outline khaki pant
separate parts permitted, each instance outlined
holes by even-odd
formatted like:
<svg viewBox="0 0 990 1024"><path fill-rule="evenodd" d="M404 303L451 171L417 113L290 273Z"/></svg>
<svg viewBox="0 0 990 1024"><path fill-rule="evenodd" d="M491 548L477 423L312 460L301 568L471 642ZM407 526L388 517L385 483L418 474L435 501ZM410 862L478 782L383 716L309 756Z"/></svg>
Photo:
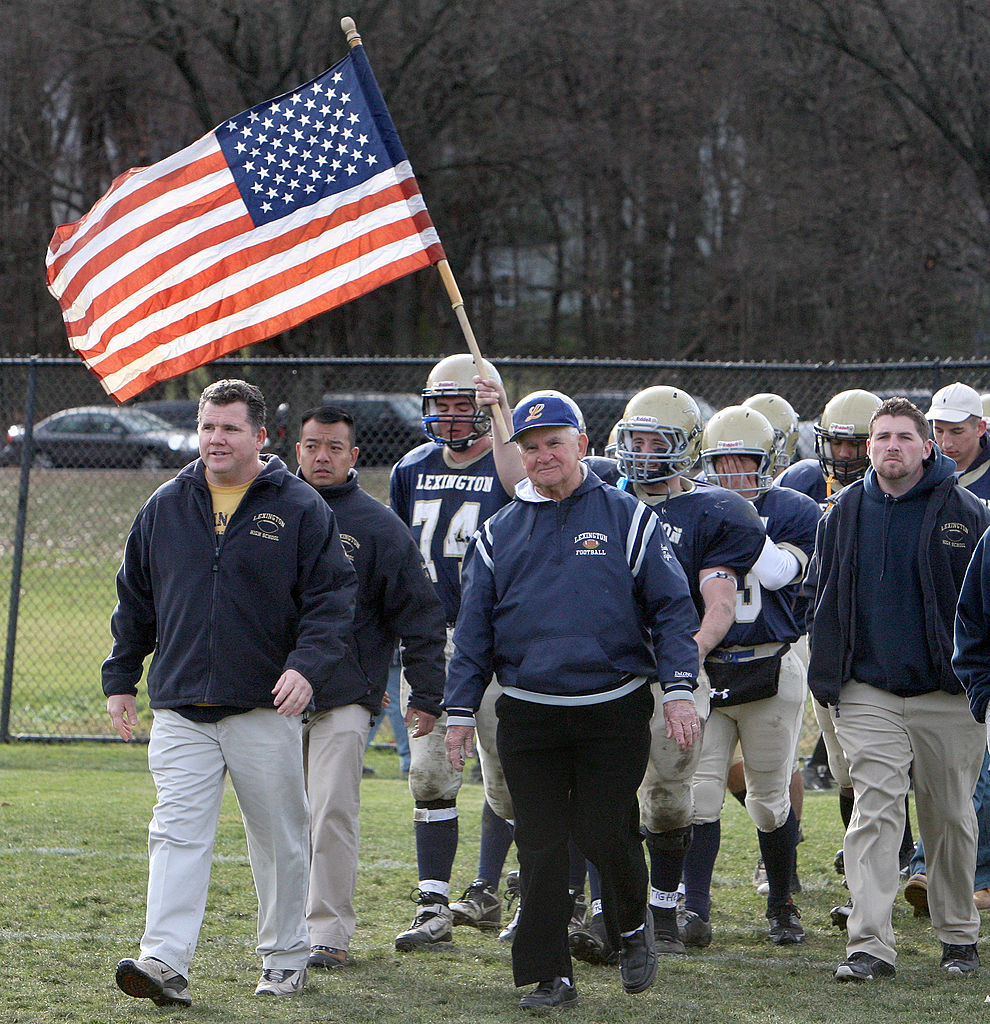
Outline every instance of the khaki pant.
<svg viewBox="0 0 990 1024"><path fill-rule="evenodd" d="M693 780L695 823L710 823L719 820L725 795L728 774L737 742L741 745L746 783L746 808L758 829L767 833L782 826L790 809L789 787L795 746L800 729L807 692L803 667L795 651L788 651L782 658L777 695L770 698L722 708L712 707L705 726L700 759Z"/></svg>
<svg viewBox="0 0 990 1024"><path fill-rule="evenodd" d="M667 738L662 705L663 693L659 683L652 687L655 704L651 722L652 737L649 761L639 795L642 822L649 831L659 833L685 828L694 820L694 805L692 779L701 757L706 720L708 716L710 687L707 674L702 667L699 673L698 686L694 694L699 718L702 724L701 735L689 750L681 751L674 740Z"/></svg>
<svg viewBox="0 0 990 1024"><path fill-rule="evenodd" d="M368 709L355 703L315 714L307 724L304 735L304 753L307 771L307 786L311 815L311 859L306 914L311 945L323 945L347 951L356 926L353 902L358 867L360 832L360 791L365 747L373 716Z"/></svg>
<svg viewBox="0 0 990 1024"><path fill-rule="evenodd" d="M440 800L455 801L462 781L462 773L454 770L448 762L445 745L447 718L445 712L437 721L431 734L414 739L410 730L410 756L409 787L414 800L423 801ZM495 740L497 723L495 701L501 693L501 688L494 679L486 690L480 707L475 715L477 748L483 776L486 799L495 813L506 820L512 821L512 805L497 753ZM407 707L410 690L403 671L400 681L400 701L403 714ZM448 628L445 654L448 665L453 652L452 628ZM456 808L450 812L439 812L449 817L456 816Z"/></svg>
<svg viewBox="0 0 990 1024"><path fill-rule="evenodd" d="M937 692L904 699L852 679L842 687L839 704L830 709L839 742L848 757L856 804L844 843L845 874L854 905L848 921L847 955L861 950L893 964L896 956L891 914L898 889L898 853L904 829L904 802L912 766L918 826L925 847L928 869L928 901L933 927L939 940L957 945L977 942L980 920L972 898L978 830L972 797L982 763L985 740L984 727L972 720L966 696Z"/></svg>

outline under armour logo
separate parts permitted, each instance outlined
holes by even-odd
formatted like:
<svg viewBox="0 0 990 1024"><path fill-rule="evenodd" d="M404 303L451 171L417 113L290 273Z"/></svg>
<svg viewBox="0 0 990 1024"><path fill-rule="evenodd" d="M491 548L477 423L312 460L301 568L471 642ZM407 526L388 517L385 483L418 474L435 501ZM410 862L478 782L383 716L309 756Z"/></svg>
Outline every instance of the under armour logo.
<svg viewBox="0 0 990 1024"><path fill-rule="evenodd" d="M727 688L720 690L712 690L710 696L712 700L724 700L728 698L730 690Z"/></svg>

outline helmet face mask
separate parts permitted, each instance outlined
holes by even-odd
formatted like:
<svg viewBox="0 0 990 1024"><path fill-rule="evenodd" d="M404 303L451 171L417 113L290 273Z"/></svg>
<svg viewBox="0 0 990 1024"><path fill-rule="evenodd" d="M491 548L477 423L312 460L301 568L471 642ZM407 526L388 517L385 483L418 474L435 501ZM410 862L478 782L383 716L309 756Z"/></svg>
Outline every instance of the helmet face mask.
<svg viewBox="0 0 990 1024"><path fill-rule="evenodd" d="M696 463L701 437L701 414L695 401L682 390L666 386L653 386L630 398L616 431L616 457L621 471L628 480L640 483L660 483L687 472Z"/></svg>
<svg viewBox="0 0 990 1024"><path fill-rule="evenodd" d="M874 412L881 404L880 398L870 392L854 389L834 396L826 405L819 424L815 426L815 451L823 473L827 477L831 477L844 486L863 477L869 465L869 459L866 443L869 436L869 424ZM834 448L838 443L851 450L853 454L838 453Z"/></svg>
<svg viewBox="0 0 990 1024"><path fill-rule="evenodd" d="M431 370L422 393L422 428L430 439L457 452L464 451L490 431L491 423L489 416L476 405L474 378L476 370L472 356L465 353L448 357L441 361ZM486 376L500 382L500 375L486 359L483 363ZM456 411L449 406L460 399L470 404L470 410ZM443 402L443 410L438 406L438 402Z"/></svg>
<svg viewBox="0 0 990 1024"><path fill-rule="evenodd" d="M752 500L769 490L772 485L778 452L776 432L767 418L757 410L743 406L730 406L714 415L703 430L701 460L706 479L719 486L741 493ZM730 473L723 468L720 459L727 456L747 457L753 460L753 467Z"/></svg>

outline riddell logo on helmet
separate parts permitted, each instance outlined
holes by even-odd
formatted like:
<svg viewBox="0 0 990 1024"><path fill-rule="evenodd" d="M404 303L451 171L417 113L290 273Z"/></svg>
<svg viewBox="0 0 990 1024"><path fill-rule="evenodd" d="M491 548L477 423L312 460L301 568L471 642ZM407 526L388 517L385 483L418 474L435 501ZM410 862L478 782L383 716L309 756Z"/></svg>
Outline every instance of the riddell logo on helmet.
<svg viewBox="0 0 990 1024"><path fill-rule="evenodd" d="M529 408L527 417L524 422L529 422L540 417L545 407L545 403L537 403Z"/></svg>
<svg viewBox="0 0 990 1024"><path fill-rule="evenodd" d="M727 450L732 450L739 449L744 447L744 442L741 440L719 440L715 448L720 451Z"/></svg>
<svg viewBox="0 0 990 1024"><path fill-rule="evenodd" d="M840 424L836 423L831 425L829 428L829 432L836 435L852 435L856 433L855 424Z"/></svg>

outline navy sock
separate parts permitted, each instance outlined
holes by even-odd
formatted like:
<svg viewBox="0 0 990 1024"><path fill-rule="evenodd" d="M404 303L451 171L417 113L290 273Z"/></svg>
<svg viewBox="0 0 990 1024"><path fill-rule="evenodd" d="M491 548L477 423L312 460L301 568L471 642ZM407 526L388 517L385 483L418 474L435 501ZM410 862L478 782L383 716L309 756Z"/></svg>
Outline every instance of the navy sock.
<svg viewBox="0 0 990 1024"><path fill-rule="evenodd" d="M682 873L686 851L681 849L668 849L660 850L648 845L650 856L650 881L653 888L663 892L671 893L676 892L681 881Z"/></svg>
<svg viewBox="0 0 990 1024"><path fill-rule="evenodd" d="M419 878L449 882L458 844L458 817L436 821L416 822L414 827Z"/></svg>
<svg viewBox="0 0 990 1024"><path fill-rule="evenodd" d="M792 807L783 825L771 832L758 831L758 839L770 889L767 902L768 911L789 899L792 869L797 839L798 826L796 817Z"/></svg>
<svg viewBox="0 0 990 1024"><path fill-rule="evenodd" d="M496 814L485 800L482 811L478 878L483 879L497 890L506 858L513 841L513 829L511 824Z"/></svg>
<svg viewBox="0 0 990 1024"><path fill-rule="evenodd" d="M706 921L710 919L711 885L713 871L720 845L720 820L714 822L694 825L692 842L684 862L683 875L685 886L685 909L696 913Z"/></svg>
<svg viewBox="0 0 990 1024"><path fill-rule="evenodd" d="M601 900L601 883L599 871L592 862L586 860L586 864L588 876L590 901Z"/></svg>
<svg viewBox="0 0 990 1024"><path fill-rule="evenodd" d="M847 792L840 790L839 797L839 807L841 819L845 829L848 829L854 805L854 796L851 790Z"/></svg>

